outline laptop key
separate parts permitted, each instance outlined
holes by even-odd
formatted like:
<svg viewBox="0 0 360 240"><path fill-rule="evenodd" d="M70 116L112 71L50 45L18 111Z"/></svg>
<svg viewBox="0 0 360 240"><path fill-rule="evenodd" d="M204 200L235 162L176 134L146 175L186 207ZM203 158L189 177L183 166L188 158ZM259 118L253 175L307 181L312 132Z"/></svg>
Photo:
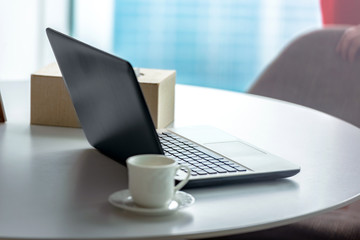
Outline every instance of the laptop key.
<svg viewBox="0 0 360 240"><path fill-rule="evenodd" d="M210 168L204 168L203 170L207 172L209 174L217 174L217 171Z"/></svg>
<svg viewBox="0 0 360 240"><path fill-rule="evenodd" d="M241 166L232 166L233 168L240 172L243 171L247 171L247 169Z"/></svg>
<svg viewBox="0 0 360 240"><path fill-rule="evenodd" d="M237 170L229 166L225 165L220 165L219 167L223 168L224 169L228 172L236 172Z"/></svg>
<svg viewBox="0 0 360 240"><path fill-rule="evenodd" d="M194 171L199 175L207 175L207 172L203 170L198 170L200 171Z"/></svg>
<svg viewBox="0 0 360 240"><path fill-rule="evenodd" d="M222 165L223 163L218 161L217 159L212 159L214 160L207 160L211 163L217 165Z"/></svg>
<svg viewBox="0 0 360 240"><path fill-rule="evenodd" d="M217 167L213 169L219 173L224 173L228 172L224 169L219 167Z"/></svg>
<svg viewBox="0 0 360 240"><path fill-rule="evenodd" d="M208 166L210 168L216 168L218 166L214 164L209 163L211 164L206 164L206 166Z"/></svg>
<svg viewBox="0 0 360 240"><path fill-rule="evenodd" d="M227 160L218 160L221 162L226 165L230 165L230 164L234 163L234 162Z"/></svg>

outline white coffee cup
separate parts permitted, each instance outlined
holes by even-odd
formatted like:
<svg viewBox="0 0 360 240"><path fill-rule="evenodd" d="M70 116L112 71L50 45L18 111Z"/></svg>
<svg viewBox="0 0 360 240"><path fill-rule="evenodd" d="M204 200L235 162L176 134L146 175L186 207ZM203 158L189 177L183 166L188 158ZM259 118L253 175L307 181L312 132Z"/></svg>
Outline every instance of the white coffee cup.
<svg viewBox="0 0 360 240"><path fill-rule="evenodd" d="M127 162L129 183L129 191L135 203L141 207L152 208L160 208L165 207L172 201L174 194L188 182L190 175L190 169L187 167L182 165L178 165L176 161L163 155L153 154L146 154L142 155L138 155L127 158ZM187 169L187 176L175 186L175 178L176 172L181 168Z"/></svg>

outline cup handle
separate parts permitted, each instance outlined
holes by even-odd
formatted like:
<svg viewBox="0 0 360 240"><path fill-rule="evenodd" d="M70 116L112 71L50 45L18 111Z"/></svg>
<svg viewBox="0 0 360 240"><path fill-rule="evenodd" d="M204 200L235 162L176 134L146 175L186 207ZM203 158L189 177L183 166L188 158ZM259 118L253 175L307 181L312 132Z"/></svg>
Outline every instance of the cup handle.
<svg viewBox="0 0 360 240"><path fill-rule="evenodd" d="M181 181L175 186L174 191L175 192L181 189L189 180L191 173L191 171L189 167L183 165L179 165L176 170L177 171L181 168L185 168L187 170L187 174L186 178Z"/></svg>

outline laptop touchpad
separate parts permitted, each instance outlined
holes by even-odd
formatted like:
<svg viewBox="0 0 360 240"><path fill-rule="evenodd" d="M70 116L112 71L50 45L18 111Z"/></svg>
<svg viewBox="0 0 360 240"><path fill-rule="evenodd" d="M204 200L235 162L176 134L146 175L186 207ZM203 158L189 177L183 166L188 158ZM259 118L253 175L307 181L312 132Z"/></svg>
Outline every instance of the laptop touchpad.
<svg viewBox="0 0 360 240"><path fill-rule="evenodd" d="M257 155L261 155L265 154L265 153L257 149L242 142L238 141L232 141L230 142L226 142L212 143L204 144L208 149L209 148L229 158L231 158L243 156Z"/></svg>

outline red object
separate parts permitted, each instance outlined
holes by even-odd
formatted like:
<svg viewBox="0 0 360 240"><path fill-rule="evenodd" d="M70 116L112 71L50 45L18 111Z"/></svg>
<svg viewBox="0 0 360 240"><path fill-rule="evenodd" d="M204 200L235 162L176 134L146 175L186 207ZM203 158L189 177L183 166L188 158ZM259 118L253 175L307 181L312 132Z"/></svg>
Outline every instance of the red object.
<svg viewBox="0 0 360 240"><path fill-rule="evenodd" d="M321 7L323 24L326 25L332 24L336 24L355 25L360 24L360 0L321 0Z"/></svg>

